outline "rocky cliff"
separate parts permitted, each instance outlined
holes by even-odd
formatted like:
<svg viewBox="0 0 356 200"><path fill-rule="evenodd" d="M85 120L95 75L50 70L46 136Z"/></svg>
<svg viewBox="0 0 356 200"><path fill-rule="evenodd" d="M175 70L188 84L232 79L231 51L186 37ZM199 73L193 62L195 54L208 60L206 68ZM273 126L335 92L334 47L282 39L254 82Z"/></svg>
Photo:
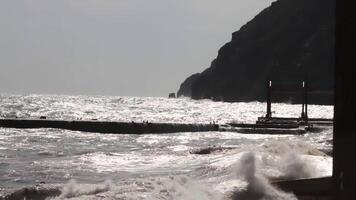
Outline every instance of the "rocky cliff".
<svg viewBox="0 0 356 200"><path fill-rule="evenodd" d="M211 66L201 73L195 74L182 83L177 95L191 96L194 100L203 98L220 99L227 101L265 101L266 95L265 83L269 79L284 83L299 82L307 78L310 87L329 90L333 90L334 45L335 15L334 17L335 4L334 0L279 0L274 2L236 32L232 33L232 40L224 45L218 52L217 58L213 60ZM319 104L333 104L333 95L314 94L309 96L309 102ZM289 101L296 104L301 101L300 95L275 95L272 101Z"/></svg>
<svg viewBox="0 0 356 200"><path fill-rule="evenodd" d="M177 91L177 96L179 97L183 96L187 97L191 97L192 95L192 85L194 81L195 83L195 80L199 77L200 73L195 73L197 74L194 74L188 77L180 86L180 88L178 92Z"/></svg>

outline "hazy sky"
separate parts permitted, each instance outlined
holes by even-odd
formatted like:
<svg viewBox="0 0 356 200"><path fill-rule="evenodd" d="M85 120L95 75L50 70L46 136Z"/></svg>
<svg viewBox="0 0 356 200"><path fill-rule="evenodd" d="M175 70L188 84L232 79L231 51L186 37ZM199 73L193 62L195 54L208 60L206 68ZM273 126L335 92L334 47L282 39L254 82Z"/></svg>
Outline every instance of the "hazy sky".
<svg viewBox="0 0 356 200"><path fill-rule="evenodd" d="M231 33L237 30L259 12L270 5L273 0L0 0L0 93L27 94L31 93L42 94L75 94L133 96L167 96L169 92L176 92L180 84L185 78L194 73L203 71L217 55L218 50L222 45L231 40Z"/></svg>

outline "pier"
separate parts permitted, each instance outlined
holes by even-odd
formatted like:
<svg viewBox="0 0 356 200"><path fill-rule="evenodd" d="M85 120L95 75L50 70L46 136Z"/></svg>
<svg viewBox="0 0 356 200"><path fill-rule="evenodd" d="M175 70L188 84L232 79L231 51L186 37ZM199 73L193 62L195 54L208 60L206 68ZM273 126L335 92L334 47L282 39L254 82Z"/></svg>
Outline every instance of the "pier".
<svg viewBox="0 0 356 200"><path fill-rule="evenodd" d="M140 123L134 122L119 122L111 121L89 120L58 120L42 118L38 119L28 119L14 118L0 119L0 127L7 128L28 129L47 128L62 129L76 131L115 134L162 134L167 133L190 132L226 131L249 134L290 134L297 135L306 133L308 131L315 129L314 124L321 126L327 126L332 125L332 119L309 119L308 125L301 118L271 118L267 119L261 116L255 123L244 123L210 124L192 124L170 123L158 123L144 122Z"/></svg>
<svg viewBox="0 0 356 200"><path fill-rule="evenodd" d="M37 119L20 119L17 118L13 119L0 119L0 127L7 128L29 129L44 128L66 129L67 130L89 132L117 134L158 134L184 132L197 132L220 131L226 131L242 133L267 134L301 134L305 133L305 129L298 125L263 124L209 124L190 124L168 123L150 123L146 122L142 123L130 122L116 122L93 120L75 120L71 121L65 120Z"/></svg>
<svg viewBox="0 0 356 200"><path fill-rule="evenodd" d="M36 128L53 128L70 130L74 131L93 132L102 133L125 134L136 134L153 133L157 134L164 133L187 132L194 132L215 131L219 131L219 126L214 124L190 124L168 123L154 123L118 122L107 121L91 120L75 120L71 121L65 120L37 119L0 119L0 127L9 128L17 128L21 129Z"/></svg>

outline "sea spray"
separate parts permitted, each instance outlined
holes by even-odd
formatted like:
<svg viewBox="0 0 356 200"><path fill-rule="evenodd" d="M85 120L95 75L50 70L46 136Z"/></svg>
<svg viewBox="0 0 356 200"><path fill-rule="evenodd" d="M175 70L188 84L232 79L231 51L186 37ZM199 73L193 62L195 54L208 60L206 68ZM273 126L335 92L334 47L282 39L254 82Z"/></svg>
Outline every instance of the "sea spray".
<svg viewBox="0 0 356 200"><path fill-rule="evenodd" d="M271 165L272 168L278 169L283 177L279 177L288 180L303 178L309 178L313 177L322 176L318 171L317 167L313 161L314 159L309 159L312 157L325 158L328 156L309 144L300 141L296 142L276 140L264 144L263 146L266 151L273 154L278 158L274 160L263 158L265 164L267 163Z"/></svg>
<svg viewBox="0 0 356 200"><path fill-rule="evenodd" d="M246 199L250 200L259 199L279 199L284 200L297 199L291 194L285 193L273 187L269 182L269 171L264 170L267 168L279 169L284 176L274 176L277 178L287 178L288 171L296 168L310 156L312 161L315 156L294 154L289 153L280 155L275 155L271 156L268 152L264 154L258 147L252 152L247 151L241 152L237 149L233 149L223 153L223 160L238 161L231 165L225 162L225 165L221 165L213 166L208 164L203 168L199 168L199 174L203 172L206 176L201 175L189 177L184 175L145 177L129 179L123 179L113 183L107 182L96 184L92 184L78 183L73 180L63 186L61 190L62 194L54 199L128 199L147 199L151 200L158 199L176 199L180 200L191 199L216 200L227 199ZM216 155L221 162L222 156ZM299 158L297 162L293 161L295 157ZM222 186L226 187L226 189L218 189ZM303 172L299 176L306 176ZM290 162L285 162L286 159L290 159Z"/></svg>
<svg viewBox="0 0 356 200"><path fill-rule="evenodd" d="M61 195L54 199L65 199L69 198L78 197L86 195L94 195L100 193L106 192L110 190L112 186L112 185L111 181L108 180L106 181L102 184L80 184L78 183L74 180L70 180L67 184L63 186Z"/></svg>
<svg viewBox="0 0 356 200"><path fill-rule="evenodd" d="M290 180L291 179L310 178L310 177L317 176L317 171L314 165L301 157L301 156L294 152L288 152L281 160L281 171L285 173L285 178Z"/></svg>
<svg viewBox="0 0 356 200"><path fill-rule="evenodd" d="M251 144L242 144L230 149L223 151L218 151L205 155L196 156L196 159L209 160L208 164L198 167L194 172L194 176L201 180L207 180L210 184L214 185L214 188L223 193L232 191L234 187L242 188L246 186L246 181L241 181L249 174L254 174L255 170L269 181L284 180L290 180L296 178L294 177L302 178L326 176L331 175L332 158L326 155L314 147L306 143L294 141L284 138L279 138L277 139L267 140L263 143L259 145ZM254 162L241 161L241 159L245 159L243 155L247 152L254 152L255 158ZM239 174L238 178L235 174ZM244 163L243 167L240 166Z"/></svg>
<svg viewBox="0 0 356 200"><path fill-rule="evenodd" d="M265 152L268 152L275 155L282 156L292 151L298 154L310 155L321 156L326 156L326 154L319 150L314 146L306 142L300 141L291 141L287 139L273 139L275 140L270 140L262 144L261 147L263 147L261 150Z"/></svg>
<svg viewBox="0 0 356 200"><path fill-rule="evenodd" d="M158 200L197 200L195 199L204 200L221 200L223 196L220 192L216 191L210 186L187 176L182 175L172 176L168 176L151 178L139 178L129 181L127 180L126 184L120 183L112 183L110 180L100 184L84 184L78 183L74 180L70 180L67 184L62 187L60 196L46 198L49 200L74 199L120 199L135 200L139 199Z"/></svg>
<svg viewBox="0 0 356 200"><path fill-rule="evenodd" d="M255 153L251 152L248 152L243 154L237 166L237 177L243 179L247 184L245 188L239 189L236 188L230 195L231 200L239 200L243 199L254 200L297 200L297 198L292 194L281 191L271 185L265 176L262 174L260 172L258 161L256 158Z"/></svg>
<svg viewBox="0 0 356 200"><path fill-rule="evenodd" d="M155 189L153 193L154 195L152 199L164 199L185 200L194 200L198 199L203 200L217 200L222 199L222 194L216 191L211 187L186 176L169 176L169 178L161 179L155 182Z"/></svg>

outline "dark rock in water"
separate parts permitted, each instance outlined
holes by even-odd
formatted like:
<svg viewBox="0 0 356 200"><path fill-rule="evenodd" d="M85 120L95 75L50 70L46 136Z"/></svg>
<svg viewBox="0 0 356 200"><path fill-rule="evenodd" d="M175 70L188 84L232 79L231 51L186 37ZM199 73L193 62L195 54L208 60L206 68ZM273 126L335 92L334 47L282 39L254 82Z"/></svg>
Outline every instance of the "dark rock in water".
<svg viewBox="0 0 356 200"><path fill-rule="evenodd" d="M40 116L40 119L46 119L46 116Z"/></svg>
<svg viewBox="0 0 356 200"><path fill-rule="evenodd" d="M37 185L38 186L24 188L14 191L8 191L7 194L1 194L0 199L9 200L24 200L22 199L31 200L44 200L53 197L59 196L61 193L61 188L57 186L53 187L46 185L47 186Z"/></svg>
<svg viewBox="0 0 356 200"><path fill-rule="evenodd" d="M191 150L190 153L193 154L201 154L199 155L204 154L210 154L213 150L213 148L209 147L207 148L203 148L195 150Z"/></svg>
<svg viewBox="0 0 356 200"><path fill-rule="evenodd" d="M167 97L172 98L176 98L176 97L175 93L169 93L169 96Z"/></svg>
<svg viewBox="0 0 356 200"><path fill-rule="evenodd" d="M202 148L198 149L192 150L189 152L192 154L204 155L205 154L210 154L217 151L221 151L226 150L233 149L233 147L225 147L217 146L214 146L210 147Z"/></svg>
<svg viewBox="0 0 356 200"><path fill-rule="evenodd" d="M212 61L211 66L201 73L192 75L181 84L178 95L190 96L194 99L213 98L221 98L225 101L231 102L236 101L266 101L265 83L268 78L277 82L300 82L307 77L310 88L314 88L333 91L334 78L333 74L335 41L334 37L335 23L335 1L331 0L278 0L269 7L265 9L238 31L232 34L232 40L224 45L219 51L217 58ZM310 94L307 102L315 104L333 104L333 97L329 94ZM300 103L302 99L301 94L288 96L280 95L274 97L272 101L288 101L292 103Z"/></svg>
<svg viewBox="0 0 356 200"><path fill-rule="evenodd" d="M331 157L333 157L333 149L331 148L329 149L325 149L321 150L322 152Z"/></svg>

